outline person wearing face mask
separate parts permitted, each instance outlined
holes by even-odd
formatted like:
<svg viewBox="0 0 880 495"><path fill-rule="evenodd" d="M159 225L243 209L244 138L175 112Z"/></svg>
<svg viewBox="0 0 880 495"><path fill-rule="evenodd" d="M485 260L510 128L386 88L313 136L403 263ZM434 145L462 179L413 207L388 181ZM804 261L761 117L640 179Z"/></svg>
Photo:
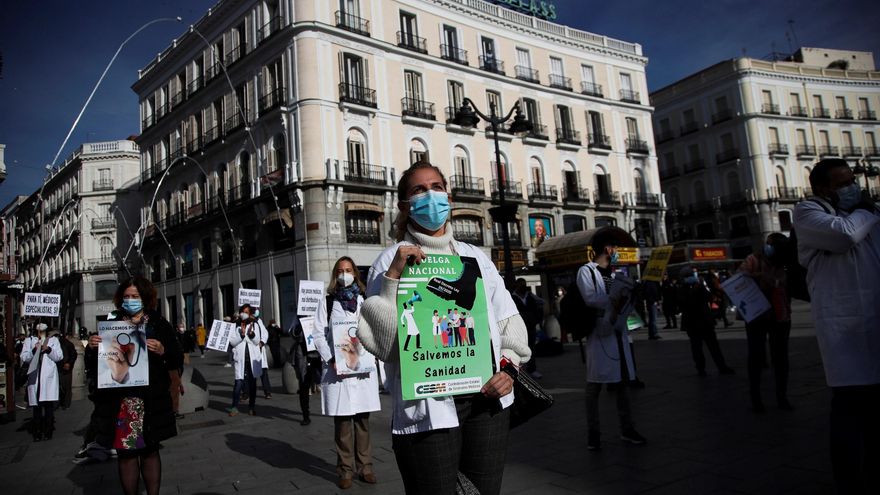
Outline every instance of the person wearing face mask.
<svg viewBox="0 0 880 495"><path fill-rule="evenodd" d="M756 281L772 308L745 325L748 345L748 371L753 412L761 413L765 411L761 395L760 384L762 370L766 361L765 351L768 338L776 385L776 396L778 408L791 411L792 407L787 398L787 386L789 369L788 360L788 342L791 325L791 299L787 290L785 263L788 249L788 238L780 233L774 233L769 235L760 252L749 255L738 269Z"/></svg>
<svg viewBox="0 0 880 495"><path fill-rule="evenodd" d="M832 391L830 434L830 451L835 483L840 494L880 493L880 480L872 470L880 463L880 428L876 425L880 412L880 286L880 212L875 204L861 195L859 186L847 162L841 159L825 159L814 165L809 177L814 197L799 203L794 210L793 225L796 232L798 262L807 269L806 280L811 300L811 310L827 383Z"/></svg>
<svg viewBox="0 0 880 495"><path fill-rule="evenodd" d="M339 477L338 486L342 489L350 488L355 474L366 483L373 484L377 482L373 468L369 419L369 413L380 410L377 371L341 375L337 374L332 319L337 318L359 317L364 299L363 294L365 289L354 261L348 257L342 257L335 263L326 298L320 302L315 315L313 335L315 345L323 363L321 379L322 413L334 418L334 438L337 450L337 473ZM347 369L356 369L361 362L375 362L373 356L362 350L362 346L349 336L343 346L346 351Z"/></svg>
<svg viewBox="0 0 880 495"><path fill-rule="evenodd" d="M178 370L182 366L183 354L172 326L156 309L157 301L156 290L150 281L142 277L133 277L120 284L112 299L117 309L107 318L113 321L126 321L141 328L146 337L149 386L97 389L94 395L95 408L92 417L96 431L96 441L99 445L116 449L118 456L118 472L123 494L130 495L140 493L138 485L142 477L148 495L159 494L163 467L159 451L162 447L160 442L176 436L177 432L170 391L170 372ZM89 348L96 351L102 339L97 333L89 337ZM98 352L90 352L86 357L90 368L97 368Z"/></svg>
<svg viewBox="0 0 880 495"><path fill-rule="evenodd" d="M21 358L22 364L27 366L27 393L29 405L33 408L32 431L34 441L48 440L52 438L52 433L54 429L54 412L55 406L59 399L59 379L57 365L63 358L63 351L58 339L48 337L48 326L44 323L38 323L35 327L34 335L25 340L22 347Z"/></svg>
<svg viewBox="0 0 880 495"><path fill-rule="evenodd" d="M703 282L694 268L686 267L681 270L682 283L679 288L678 295L678 305L681 310L681 330L687 332L689 340L693 359L700 376L707 376L706 367L706 361L703 351L704 342L720 374L734 374L734 370L727 365L723 355L715 333L716 320L710 304L711 296L709 290Z"/></svg>
<svg viewBox="0 0 880 495"><path fill-rule="evenodd" d="M627 316L634 310L634 299L631 294L635 284L625 275L612 272L612 268L619 260L618 246L611 228L597 230L590 242L594 253L593 260L579 269L577 276L578 288L586 305L596 310L596 321L594 330L586 337L586 349L587 380L586 391L588 436L587 450L601 450L601 439L598 401L602 386L620 385L614 387L620 424L620 440L633 445L646 444L646 439L636 430L632 419L628 390L629 383L637 378L626 323Z"/></svg>
<svg viewBox="0 0 880 495"><path fill-rule="evenodd" d="M482 495L500 494L510 427L510 406L513 401L513 379L501 369L500 360L504 357L515 365L525 364L531 356L526 327L495 265L480 248L456 240L449 222L450 202L446 179L439 168L421 160L402 173L397 185L398 211L395 227L397 243L383 251L370 268L367 287L367 298L363 305L357 336L367 350L386 363L388 388L392 403L392 446L406 492L410 494L454 494L459 475L466 477ZM399 348L397 290L405 266L420 263L430 254L457 255L476 259L484 285L489 328L476 328L476 339L490 338L496 372L483 386L480 393L404 401L401 389ZM447 308L439 308L442 315Z"/></svg>
<svg viewBox="0 0 880 495"><path fill-rule="evenodd" d="M239 414L238 407L243 388L247 386L249 407L248 414L252 416L256 415L255 407L256 399L256 380L263 374L262 347L268 339L263 326L252 316L253 308L248 304L244 304L239 309L239 315L235 323L237 331L231 332L229 344L233 351L235 378L231 406L228 410L229 416L235 416Z"/></svg>

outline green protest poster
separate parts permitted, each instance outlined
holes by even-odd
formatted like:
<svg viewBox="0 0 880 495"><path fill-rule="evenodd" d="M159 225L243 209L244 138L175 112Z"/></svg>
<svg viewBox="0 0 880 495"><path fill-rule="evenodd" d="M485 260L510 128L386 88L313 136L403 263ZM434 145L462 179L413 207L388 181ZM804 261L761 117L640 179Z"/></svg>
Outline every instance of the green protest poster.
<svg viewBox="0 0 880 495"><path fill-rule="evenodd" d="M493 372L489 324L484 285L478 262L475 258L446 255L429 255L421 264L408 266L401 277L397 293L399 351L400 355L402 395L405 400L475 393L491 378Z"/></svg>

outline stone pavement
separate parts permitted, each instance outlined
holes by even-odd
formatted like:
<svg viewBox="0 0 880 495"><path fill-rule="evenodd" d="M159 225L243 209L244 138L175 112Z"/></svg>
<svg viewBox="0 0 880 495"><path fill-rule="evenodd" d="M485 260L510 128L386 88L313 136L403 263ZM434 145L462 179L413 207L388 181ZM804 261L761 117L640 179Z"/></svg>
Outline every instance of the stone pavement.
<svg viewBox="0 0 880 495"><path fill-rule="evenodd" d="M558 400L552 409L512 433L503 488L505 494L754 494L775 493L822 494L833 493L827 450L827 429L830 398L805 305L797 307L791 344L790 398L796 409L787 413L773 407L772 374L768 369L764 382L768 413L756 416L749 410L745 344L742 322L720 332L723 352L738 374L720 377L710 363L709 377L701 378L695 373L685 335L677 330L662 330L663 340L649 342L640 331L635 344L639 376L648 386L631 394L637 429L649 439L645 447L624 446L619 440L614 399L603 391L601 410L603 422L603 450L587 452L584 407L584 369L576 346L567 346L564 356L539 359L544 384ZM297 397L281 393L280 370L271 370L275 398L256 402L259 416L228 417L223 410L230 403L232 370L222 366L226 355L211 353L208 358L191 360L205 375L211 387L210 408L180 420L180 435L166 443L163 452L163 493L207 494L250 493L337 494L332 419L318 415L308 427L301 426ZM115 462L78 467L70 462L90 413L90 402L81 398L68 411L57 411L58 427L53 441L32 443L25 430L30 411L18 411L17 422L0 426L0 489L5 494L119 493ZM374 462L379 485L371 486L357 481L349 493L401 494L403 490L390 445L388 396L382 395L383 411L372 416ZM312 396L312 410L320 410L320 396Z"/></svg>

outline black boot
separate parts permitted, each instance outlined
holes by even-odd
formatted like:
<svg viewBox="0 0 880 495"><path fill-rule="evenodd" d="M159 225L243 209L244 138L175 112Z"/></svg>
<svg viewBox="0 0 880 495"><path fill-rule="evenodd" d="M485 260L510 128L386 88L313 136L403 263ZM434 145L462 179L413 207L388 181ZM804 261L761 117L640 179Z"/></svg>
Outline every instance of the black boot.
<svg viewBox="0 0 880 495"><path fill-rule="evenodd" d="M307 395L300 394L300 404L303 418L301 421L301 426L308 426L311 422L310 418L309 401L309 396Z"/></svg>
<svg viewBox="0 0 880 495"><path fill-rule="evenodd" d="M53 435L54 427L54 421L49 419L44 419L43 434L44 440L51 440Z"/></svg>
<svg viewBox="0 0 880 495"><path fill-rule="evenodd" d="M32 419L32 423L31 428L33 434L33 438L34 442L38 442L43 440L43 435L42 420Z"/></svg>

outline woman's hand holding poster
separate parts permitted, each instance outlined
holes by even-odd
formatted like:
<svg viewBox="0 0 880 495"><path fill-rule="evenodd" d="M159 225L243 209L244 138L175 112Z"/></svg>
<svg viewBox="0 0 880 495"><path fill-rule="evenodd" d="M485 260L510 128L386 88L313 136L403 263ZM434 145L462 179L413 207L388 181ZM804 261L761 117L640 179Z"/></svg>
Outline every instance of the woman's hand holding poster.
<svg viewBox="0 0 880 495"><path fill-rule="evenodd" d="M98 389L142 386L149 385L149 371L145 332L141 327L128 322L119 321L98 322L98 333L101 339L98 349Z"/></svg>
<svg viewBox="0 0 880 495"><path fill-rule="evenodd" d="M444 255L429 255L419 265L407 266L400 279L397 298L399 350L400 354L402 395L405 400L473 393L477 393L493 374L490 335L484 284L477 261L473 258Z"/></svg>

